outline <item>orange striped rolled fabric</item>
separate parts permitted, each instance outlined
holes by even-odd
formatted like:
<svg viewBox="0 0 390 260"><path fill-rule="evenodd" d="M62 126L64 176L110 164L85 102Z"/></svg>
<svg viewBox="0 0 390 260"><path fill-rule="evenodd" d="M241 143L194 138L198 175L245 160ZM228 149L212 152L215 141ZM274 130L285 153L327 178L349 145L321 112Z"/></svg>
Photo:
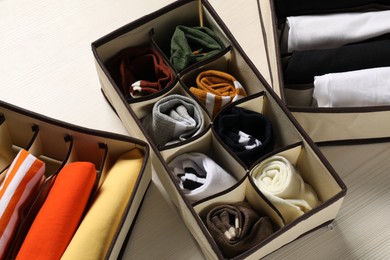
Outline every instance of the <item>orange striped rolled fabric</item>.
<svg viewBox="0 0 390 260"><path fill-rule="evenodd" d="M197 87L191 87L190 90L198 99L202 103L206 106L208 112L214 117L224 106L241 98L247 96L245 89L242 86L233 76L227 73L221 71L213 70L208 70L200 73L197 77L196 81Z"/></svg>
<svg viewBox="0 0 390 260"><path fill-rule="evenodd" d="M2 259L15 234L20 223L21 213L22 211L30 201L41 181L45 170L45 164L25 150L21 150L17 155L8 169L4 180L0 187L0 259Z"/></svg>
<svg viewBox="0 0 390 260"><path fill-rule="evenodd" d="M35 219L20 249L16 259L30 259L32 258L45 260L59 259L67 247L81 220L96 179L96 172L94 164L87 162L75 162L67 165L60 171L50 191L46 200Z"/></svg>

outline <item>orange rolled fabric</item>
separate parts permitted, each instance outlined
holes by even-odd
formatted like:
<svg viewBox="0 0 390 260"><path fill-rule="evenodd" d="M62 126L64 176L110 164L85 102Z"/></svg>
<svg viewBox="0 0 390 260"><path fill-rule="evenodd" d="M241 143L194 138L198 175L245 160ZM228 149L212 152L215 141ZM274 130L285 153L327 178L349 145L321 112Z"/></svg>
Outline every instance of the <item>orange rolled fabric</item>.
<svg viewBox="0 0 390 260"><path fill-rule="evenodd" d="M96 172L94 164L87 162L75 162L67 165L60 171L49 193L47 198L35 219L21 247L16 259L59 259L67 247L77 228L81 220L96 179Z"/></svg>
<svg viewBox="0 0 390 260"><path fill-rule="evenodd" d="M3 259L10 244L18 229L21 222L23 212L30 203L42 179L45 169L45 164L25 150L21 150L17 155L8 169L5 178L0 187L0 259Z"/></svg>
<svg viewBox="0 0 390 260"><path fill-rule="evenodd" d="M233 76L227 73L221 71L213 70L202 71L196 78L196 83L197 87L191 87L190 90L198 99L202 103L206 106L207 111L214 117L224 106L241 98L247 96L245 89L242 86Z"/></svg>

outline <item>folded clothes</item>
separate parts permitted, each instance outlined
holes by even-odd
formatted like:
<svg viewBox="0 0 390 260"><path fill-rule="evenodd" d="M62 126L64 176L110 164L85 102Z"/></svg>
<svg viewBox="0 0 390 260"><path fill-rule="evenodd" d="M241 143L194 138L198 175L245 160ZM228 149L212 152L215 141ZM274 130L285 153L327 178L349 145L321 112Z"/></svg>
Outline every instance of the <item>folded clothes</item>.
<svg viewBox="0 0 390 260"><path fill-rule="evenodd" d="M122 219L124 215L137 180L141 171L144 159L144 155L142 151L138 149L134 149L121 155L108 171L107 176L98 191L91 206L88 210L71 241L61 258L64 260L68 259L72 260L77 259L89 260L102 259L106 259L111 244L117 234Z"/></svg>
<svg viewBox="0 0 390 260"><path fill-rule="evenodd" d="M320 203L316 193L312 187L304 181L298 172L290 162L286 158L276 155L266 159L254 167L249 174L258 188L279 211L282 215L286 224L290 223L298 217L302 215L318 205Z"/></svg>
<svg viewBox="0 0 390 260"><path fill-rule="evenodd" d="M142 121L142 123L147 132L151 135L153 140L159 147L188 139L200 133L204 128L204 118L202 110L195 100L181 95L174 94L162 98L154 104L153 109L151 114L146 116Z"/></svg>
<svg viewBox="0 0 390 260"><path fill-rule="evenodd" d="M171 55L170 59L174 67L179 71L180 71L192 64L206 59L211 57L223 50L224 46L223 42L220 39L212 30L206 27L189 27L181 25L177 26L173 35L171 39Z"/></svg>
<svg viewBox="0 0 390 260"><path fill-rule="evenodd" d="M60 259L76 230L81 220L96 179L96 172L94 164L87 162L74 162L67 165L59 172L51 189L44 203L38 213L19 251L16 259L31 259L31 255L39 259Z"/></svg>
<svg viewBox="0 0 390 260"><path fill-rule="evenodd" d="M379 68L376 68L339 73L333 73L315 77L314 86L313 98L318 107L348 107L369 106L390 105L390 67L383 67Z"/></svg>
<svg viewBox="0 0 390 260"><path fill-rule="evenodd" d="M274 232L272 223L269 217L259 215L247 202L239 202L237 203L224 204L213 207L207 214L206 219L206 225L211 235L220 249L223 255L227 258L233 258L257 245Z"/></svg>
<svg viewBox="0 0 390 260"><path fill-rule="evenodd" d="M215 120L213 126L216 133L232 152L236 154L248 167L258 159L264 155L272 151L275 145L275 140L271 121L265 115L239 107L235 107L222 112Z"/></svg>
<svg viewBox="0 0 390 260"><path fill-rule="evenodd" d="M319 50L311 51L300 51L292 52L291 56L288 60L284 72L284 80L286 84L313 84L315 76L320 76L329 73L344 72L356 70L390 66L390 39L366 42L356 44L348 45L334 49Z"/></svg>
<svg viewBox="0 0 390 260"><path fill-rule="evenodd" d="M10 245L12 240L15 235L21 220L22 214L31 200L38 188L42 180L45 170L45 163L34 156L27 151L22 149L17 155L12 162L6 173L5 178L0 187L0 259L4 258L6 251Z"/></svg>
<svg viewBox="0 0 390 260"><path fill-rule="evenodd" d="M174 79L173 71L166 65L162 56L156 49L147 47L130 47L119 52L106 62L107 68L111 76L122 92L127 100L136 97L144 96L158 92L170 85Z"/></svg>
<svg viewBox="0 0 390 260"><path fill-rule="evenodd" d="M196 80L196 87L191 87L190 90L198 99L200 102L206 106L208 112L214 117L221 109L221 108L230 103L240 99L247 95L244 88L242 86L233 76L227 73L221 71L213 70L202 71L197 77Z"/></svg>
<svg viewBox="0 0 390 260"><path fill-rule="evenodd" d="M389 0L342 0L344 1L336 0L319 1L305 0L275 0L274 2L275 4L276 14L278 18L285 18L283 17L302 15L309 14L330 13L334 13L346 10L347 9L361 9L369 7L369 5L375 5L390 6Z"/></svg>
<svg viewBox="0 0 390 260"><path fill-rule="evenodd" d="M296 51L313 50L336 48L348 44L362 41L390 33L390 10L382 11L359 13L347 13L320 15L311 15L287 17L287 24L289 31L287 44L288 48L288 52Z"/></svg>
<svg viewBox="0 0 390 260"><path fill-rule="evenodd" d="M210 158L206 155L201 153L191 152L193 153L185 153L176 157L169 163L169 167L173 172L181 188L186 196L191 202L195 202L230 188L238 181Z"/></svg>

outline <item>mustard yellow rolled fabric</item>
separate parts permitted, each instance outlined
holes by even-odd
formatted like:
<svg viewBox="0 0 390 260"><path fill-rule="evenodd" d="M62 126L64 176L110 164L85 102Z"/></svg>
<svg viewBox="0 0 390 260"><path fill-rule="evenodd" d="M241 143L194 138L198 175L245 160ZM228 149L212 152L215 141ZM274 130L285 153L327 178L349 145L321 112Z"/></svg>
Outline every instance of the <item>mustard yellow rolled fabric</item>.
<svg viewBox="0 0 390 260"><path fill-rule="evenodd" d="M119 224L140 172L144 159L144 155L140 149L134 149L122 155L114 164L109 171L107 176L99 190L95 199L61 258L62 259L68 259L72 260L76 259L91 260L103 259L107 253L111 242L118 228Z"/></svg>

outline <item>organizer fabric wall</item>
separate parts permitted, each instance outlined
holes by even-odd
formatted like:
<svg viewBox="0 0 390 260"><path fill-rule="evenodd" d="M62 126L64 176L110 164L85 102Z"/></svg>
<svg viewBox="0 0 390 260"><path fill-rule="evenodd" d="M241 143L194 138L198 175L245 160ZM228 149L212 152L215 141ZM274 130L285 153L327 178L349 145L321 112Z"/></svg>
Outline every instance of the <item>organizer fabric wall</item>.
<svg viewBox="0 0 390 260"><path fill-rule="evenodd" d="M190 56L209 48L213 50L211 54L178 68L173 58L178 42L171 43L179 28L199 28L198 1L187 1L176 2L140 19L122 27L92 43L92 49L103 93L118 115L130 134L149 143L152 148L152 159L154 169L181 216L207 258L212 259L232 258L237 259L259 259L304 234L334 219L341 205L346 192L346 187L312 141L303 130L253 65L232 35L207 1L203 1L202 7L204 30L187 32L209 39L206 47L196 49ZM258 164L274 155L283 156L296 168L304 182L314 190L319 202L310 209L290 218L259 189L251 175ZM210 233L206 224L207 212L216 205L240 203L247 202L259 215L264 215L272 221L273 233L232 255L222 248ZM111 69L111 62L118 53L129 48L146 47L154 49L164 60L163 65L171 71L174 79L162 88L147 95L128 97L123 91L123 85L115 73L126 75L126 66L120 66L116 72ZM252 129L243 122L234 124L243 131L238 138L244 145L261 147L260 143L269 143L268 149L257 150L249 160L235 151L220 134L221 127L225 128L230 124L220 123L221 118L232 113L243 113L267 118L255 122L262 122ZM233 91L240 92L239 98L221 99L222 106L212 106L203 100L202 95L190 88L197 85L197 78L209 71L219 76L229 74L229 80L218 79L217 83ZM197 188L184 188L196 186L206 187L209 180L220 178L228 173L235 181L226 181L226 186L205 193L197 192ZM191 134L186 136L173 136L177 129L166 132L165 126L182 125L177 120L185 118L184 122L193 122L191 126L198 125L196 129L191 128ZM268 131L266 136L257 135L257 129L263 128ZM192 167L182 167L176 158L186 158L185 164ZM212 39L200 34L208 30L212 30ZM207 168L219 173L211 178ZM219 42L218 52L211 48L215 42ZM124 87L129 88L140 87L137 84ZM150 127L161 126L150 132ZM272 127L263 127L267 121ZM175 108L165 112L170 105ZM163 117L166 123L160 124ZM190 169L181 171L180 167ZM247 117L241 114L240 119ZM134 62L129 68L136 66Z"/></svg>

